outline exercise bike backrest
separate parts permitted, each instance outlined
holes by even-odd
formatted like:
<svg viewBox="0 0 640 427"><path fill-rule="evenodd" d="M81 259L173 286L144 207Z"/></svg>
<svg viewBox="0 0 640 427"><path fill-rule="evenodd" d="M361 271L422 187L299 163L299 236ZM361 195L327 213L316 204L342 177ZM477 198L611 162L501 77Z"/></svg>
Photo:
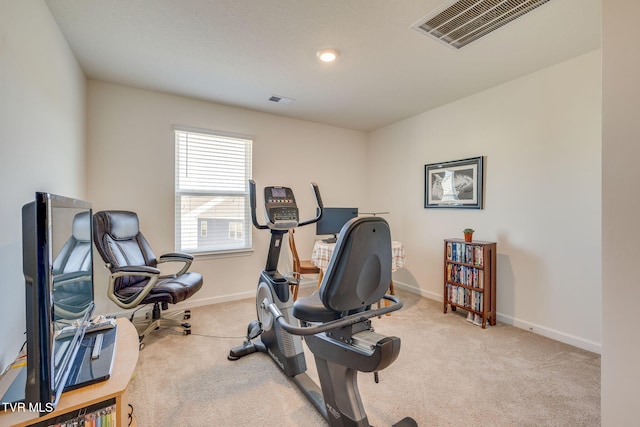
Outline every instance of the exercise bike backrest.
<svg viewBox="0 0 640 427"><path fill-rule="evenodd" d="M343 226L334 250L332 258L324 275L319 292L319 296L324 306L336 312L346 312L363 309L382 299L388 289L391 282L391 260L392 260L390 227L384 219L379 217L361 217L352 219Z"/></svg>
<svg viewBox="0 0 640 427"><path fill-rule="evenodd" d="M315 195L317 206L317 212L315 217L311 219L303 221L299 221L299 212L293 192L290 187L270 186L264 188L264 200L266 224L259 224L256 215L256 185L253 180L249 180L249 185L251 209L251 216L253 224L257 229L266 229L277 230L285 232L290 229L314 223L318 221L322 216L323 204L317 184L311 183Z"/></svg>

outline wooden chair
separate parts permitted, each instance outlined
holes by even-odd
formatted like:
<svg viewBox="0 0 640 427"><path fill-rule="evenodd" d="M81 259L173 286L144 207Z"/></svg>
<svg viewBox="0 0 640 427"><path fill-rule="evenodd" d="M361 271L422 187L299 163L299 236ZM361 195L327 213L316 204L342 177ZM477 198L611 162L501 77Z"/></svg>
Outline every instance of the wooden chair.
<svg viewBox="0 0 640 427"><path fill-rule="evenodd" d="M289 236L288 240L293 260L293 272L297 280L301 280L303 274L320 274L321 272L320 268L316 267L310 260L300 260L296 247L295 242L294 235L295 229L289 229ZM296 301L297 299L299 287L298 285L292 285L291 290L293 293L293 300Z"/></svg>

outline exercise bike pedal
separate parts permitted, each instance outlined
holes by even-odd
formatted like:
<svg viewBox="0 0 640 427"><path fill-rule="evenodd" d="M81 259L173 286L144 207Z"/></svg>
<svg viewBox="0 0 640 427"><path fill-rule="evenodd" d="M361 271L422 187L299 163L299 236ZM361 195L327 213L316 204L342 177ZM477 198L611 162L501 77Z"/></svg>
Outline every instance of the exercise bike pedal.
<svg viewBox="0 0 640 427"><path fill-rule="evenodd" d="M227 359L231 361L237 360L244 356L260 351L265 353L266 349L263 344L258 342L252 343L252 340L257 337L263 332L261 323L257 320L252 320L247 327L247 336L245 342L240 346L231 349Z"/></svg>
<svg viewBox="0 0 640 427"><path fill-rule="evenodd" d="M227 358L227 359L231 361L235 361L239 359L244 356L257 352L266 352L266 347L261 342L257 342L253 343L249 341L247 341L242 345L231 349Z"/></svg>
<svg viewBox="0 0 640 427"><path fill-rule="evenodd" d="M247 340L248 342L252 340L257 337L263 332L261 323L257 320L252 320L249 324L247 328Z"/></svg>
<svg viewBox="0 0 640 427"><path fill-rule="evenodd" d="M414 419L409 417L405 417L397 423L392 425L392 427L418 427L417 423Z"/></svg>
<svg viewBox="0 0 640 427"><path fill-rule="evenodd" d="M243 345L243 346L235 348L231 350L227 357L227 359L231 361L235 361L241 358L242 357L255 352L256 350L254 346L250 345Z"/></svg>

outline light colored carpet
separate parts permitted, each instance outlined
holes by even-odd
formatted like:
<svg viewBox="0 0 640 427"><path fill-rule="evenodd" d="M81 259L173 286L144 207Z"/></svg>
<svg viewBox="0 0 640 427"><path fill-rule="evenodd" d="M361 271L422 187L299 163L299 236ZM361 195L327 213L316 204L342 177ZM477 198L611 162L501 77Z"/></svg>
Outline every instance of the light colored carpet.
<svg viewBox="0 0 640 427"><path fill-rule="evenodd" d="M404 303L403 309L373 322L377 332L401 337L402 346L398 360L380 374L380 384L375 384L372 374L359 374L358 383L370 424L377 426L389 426L406 416L411 416L422 426L600 426L600 356L520 329L500 324L484 330L465 321L464 311L443 315L441 303L401 291L397 293ZM252 354L234 362L227 360L229 349L242 343L248 322L256 317L254 300L250 299L192 309L192 335L186 337L177 331L168 329L157 331L146 338L129 391L138 427L177 426L322 426L327 424L289 378L285 377L268 356L261 353ZM313 356L307 351L308 374L317 381ZM301 295L309 293L309 289L302 289Z"/></svg>

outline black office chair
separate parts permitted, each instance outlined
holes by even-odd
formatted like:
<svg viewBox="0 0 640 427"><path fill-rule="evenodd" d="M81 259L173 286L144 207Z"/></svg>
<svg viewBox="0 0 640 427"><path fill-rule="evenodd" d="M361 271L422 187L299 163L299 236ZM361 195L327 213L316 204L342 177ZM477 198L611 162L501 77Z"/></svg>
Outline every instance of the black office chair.
<svg viewBox="0 0 640 427"><path fill-rule="evenodd" d="M183 253L169 253L156 258L147 241L139 230L139 221L136 213L125 211L101 211L94 214L94 241L97 249L111 273L108 288L108 297L123 309L130 309L145 304L153 304L152 316L141 321L135 319L135 323L141 341L147 333L160 327L181 327L185 334L191 334L190 324L183 321L190 318L190 310L185 310L162 314L162 311L167 310L169 304L176 304L189 298L202 287L203 279L201 274L188 271L194 256ZM165 262L180 262L184 264L176 274L161 276L157 264Z"/></svg>
<svg viewBox="0 0 640 427"><path fill-rule="evenodd" d="M91 235L91 218L88 211L75 214L71 227L72 233L57 255L52 264L53 280L54 320L74 320L83 317L93 301L91 261L92 261L91 252L92 248Z"/></svg>

